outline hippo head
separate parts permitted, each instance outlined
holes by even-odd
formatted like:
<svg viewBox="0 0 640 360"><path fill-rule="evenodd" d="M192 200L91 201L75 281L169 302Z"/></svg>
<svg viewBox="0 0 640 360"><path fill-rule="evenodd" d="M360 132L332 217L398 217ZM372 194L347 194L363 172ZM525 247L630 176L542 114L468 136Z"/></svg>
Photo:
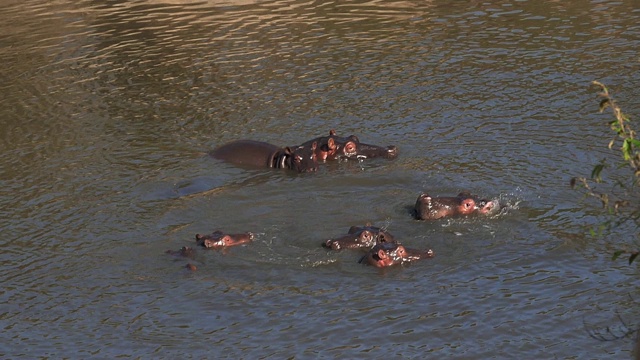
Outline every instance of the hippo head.
<svg viewBox="0 0 640 360"><path fill-rule="evenodd" d="M363 143L359 139L356 135L351 135L346 138L335 137L335 130L331 130L330 134L334 139L338 139L342 144L343 149L342 157L349 158L363 159L381 157L391 159L397 157L397 146L389 146L385 147Z"/></svg>
<svg viewBox="0 0 640 360"><path fill-rule="evenodd" d="M377 227L371 226L369 223L365 226L353 226L349 229L348 234L332 239L327 240L323 243L323 247L335 250L346 249L370 248L379 243L388 243L395 242L393 235Z"/></svg>
<svg viewBox="0 0 640 360"><path fill-rule="evenodd" d="M202 246L206 248L222 248L239 245L252 241L254 237L252 233L232 234L226 234L221 231L217 230L210 234L206 235L196 234L196 240L198 245Z"/></svg>
<svg viewBox="0 0 640 360"><path fill-rule="evenodd" d="M404 257L406 253L406 250L404 246L397 244L378 244L371 249L367 257L367 261L369 264L379 268L386 267L402 263Z"/></svg>
<svg viewBox="0 0 640 360"><path fill-rule="evenodd" d="M434 252L430 249L425 251L410 249L408 249L401 245L396 243L382 243L375 246L371 249L366 257L367 261L369 264L379 268L387 267L415 260L426 258L430 258L434 256Z"/></svg>
<svg viewBox="0 0 640 360"><path fill-rule="evenodd" d="M360 159L380 157L391 159L397 157L397 147L393 146L384 147L380 146L361 143L356 135L351 135L347 137L341 137L337 135L336 131L332 129L329 133L329 136L319 137L306 142L302 146L310 145L313 142L317 142L318 145L316 151L318 161L349 159Z"/></svg>
<svg viewBox="0 0 640 360"><path fill-rule="evenodd" d="M349 249L353 249L367 247L372 247L375 243L375 234L368 230L364 230L354 234L349 234L336 238L327 240L323 244L324 247L334 250Z"/></svg>
<svg viewBox="0 0 640 360"><path fill-rule="evenodd" d="M276 159L281 163L276 167L283 168L289 168L297 171L301 173L304 172L313 172L317 171L318 167L316 152L317 147L317 143L315 142L307 146L288 147L284 148L284 152Z"/></svg>
<svg viewBox="0 0 640 360"><path fill-rule="evenodd" d="M421 194L418 198L415 205L415 215L417 219L426 220L433 220L448 217L467 216L477 214L493 214L498 203L494 201L482 200L468 192L462 192L454 197L432 197L426 193Z"/></svg>
<svg viewBox="0 0 640 360"><path fill-rule="evenodd" d="M424 220L431 220L464 215L469 215L477 210L477 205L474 198L465 194L467 193L461 193L456 197L431 197L428 193L423 193L418 198L415 205L415 214L416 218Z"/></svg>
<svg viewBox="0 0 640 360"><path fill-rule="evenodd" d="M469 210L465 211L464 215L466 215L474 213L487 216L496 214L500 209L500 205L498 200L494 200L482 199L466 191L458 194L457 198L459 198L461 202L468 202L470 198L475 203L474 210Z"/></svg>
<svg viewBox="0 0 640 360"><path fill-rule="evenodd" d="M193 259L195 256L195 251L192 247L183 246L182 248L176 251L171 250L167 250L166 253L174 256L178 256L185 257Z"/></svg>

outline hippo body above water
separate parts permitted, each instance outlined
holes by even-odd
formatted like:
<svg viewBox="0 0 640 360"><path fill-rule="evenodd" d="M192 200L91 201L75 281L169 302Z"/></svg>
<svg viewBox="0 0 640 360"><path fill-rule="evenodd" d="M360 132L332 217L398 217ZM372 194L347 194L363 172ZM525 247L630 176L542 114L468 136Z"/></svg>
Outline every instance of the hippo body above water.
<svg viewBox="0 0 640 360"><path fill-rule="evenodd" d="M368 224L365 226L353 226L349 229L348 233L339 237L330 239L322 243L323 247L334 250L347 249L371 248L379 243L388 242L395 242L393 235L386 231L374 226Z"/></svg>
<svg viewBox="0 0 640 360"><path fill-rule="evenodd" d="M312 172L317 170L316 149L316 143L312 142L306 146L288 147L282 148L272 144L264 142L251 140L237 140L218 147L209 154L213 157L233 164L257 167L262 167L290 169L300 172Z"/></svg>
<svg viewBox="0 0 640 360"><path fill-rule="evenodd" d="M416 201L414 208L414 215L416 219L423 220L434 220L449 217L455 217L466 216L475 214L482 215L490 215L496 213L499 209L499 204L494 200L479 199L477 196L472 195L468 192L462 192L454 197L432 197L426 193L421 194Z"/></svg>
<svg viewBox="0 0 640 360"><path fill-rule="evenodd" d="M195 236L197 244L206 248L212 248L217 249L230 247L239 245L251 242L255 236L249 232L245 233L233 234L228 234L223 232L219 230L217 230L212 233L207 235L196 234Z"/></svg>
<svg viewBox="0 0 640 360"><path fill-rule="evenodd" d="M398 265L417 260L434 257L434 253L432 249L424 250L419 250L407 248L400 244L396 243L379 243L369 250L369 251L360 261L361 263L365 262L376 267L381 268Z"/></svg>

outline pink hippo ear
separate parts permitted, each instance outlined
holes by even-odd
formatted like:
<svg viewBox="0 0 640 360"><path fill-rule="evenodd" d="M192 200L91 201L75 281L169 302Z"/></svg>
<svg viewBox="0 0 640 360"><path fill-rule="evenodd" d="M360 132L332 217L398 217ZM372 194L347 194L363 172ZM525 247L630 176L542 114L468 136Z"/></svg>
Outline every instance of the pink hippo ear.
<svg viewBox="0 0 640 360"><path fill-rule="evenodd" d="M333 138L329 138L327 141L327 147L331 150L335 150L336 148L335 142Z"/></svg>
<svg viewBox="0 0 640 360"><path fill-rule="evenodd" d="M379 249L377 253L379 259L382 260L386 260L388 258L387 254L383 249Z"/></svg>
<svg viewBox="0 0 640 360"><path fill-rule="evenodd" d="M329 136L335 136L336 134L336 133L335 129L331 129L329 133Z"/></svg>
<svg viewBox="0 0 640 360"><path fill-rule="evenodd" d="M317 148L317 142L314 141L312 144L311 148L312 152L316 150Z"/></svg>

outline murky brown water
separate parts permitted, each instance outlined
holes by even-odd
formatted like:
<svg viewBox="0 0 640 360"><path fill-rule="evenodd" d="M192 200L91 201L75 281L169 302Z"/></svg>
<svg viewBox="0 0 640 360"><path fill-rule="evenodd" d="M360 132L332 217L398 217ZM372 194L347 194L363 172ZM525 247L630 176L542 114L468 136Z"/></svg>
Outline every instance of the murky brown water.
<svg viewBox="0 0 640 360"><path fill-rule="evenodd" d="M583 324L616 325L616 311L630 322L638 320L638 268L610 261L611 248L603 241L586 238L582 226L597 222L598 207L567 188L569 177L590 174L591 166L607 155L608 132L605 115L598 115L592 80L608 83L627 112L639 115L640 12L634 2L489 1L485 2L372 1L345 2L231 1L185 2L3 1L0 10L0 145L3 150L0 199L2 279L0 322L0 358L474 358L629 359L631 341L599 342L589 337ZM356 133L363 142L399 146L399 159L325 165L317 174L296 175L279 171L239 169L204 156L204 152L232 139L247 138L290 146L327 133L332 128L345 135ZM435 249L436 258L383 272L357 263L354 252L327 253L319 242L368 221L385 227L408 246ZM501 200L509 209L496 218L428 223L412 220L407 211L421 191L450 196L464 189ZM253 244L226 252L198 252L195 274L181 268L186 262L163 252L194 244L193 235L218 228L231 232L252 231L258 235Z"/></svg>

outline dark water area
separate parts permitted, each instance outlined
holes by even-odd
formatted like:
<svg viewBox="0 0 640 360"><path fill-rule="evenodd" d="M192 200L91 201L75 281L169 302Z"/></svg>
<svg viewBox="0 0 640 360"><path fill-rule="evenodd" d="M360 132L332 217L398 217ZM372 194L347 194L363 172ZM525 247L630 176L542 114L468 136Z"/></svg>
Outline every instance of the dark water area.
<svg viewBox="0 0 640 360"><path fill-rule="evenodd" d="M593 79L606 83L627 114L640 114L640 10L634 1L445 1L363 1L347 2L233 0L201 2L175 1L96 2L88 1L0 1L0 147L3 151L0 177L1 271L0 358L284 358L631 359L632 339L603 343L588 336L587 329L619 326L618 314L631 324L640 322L638 267L611 260L611 242L588 237L588 228L602 220L600 206L567 186L572 176L587 176L601 158L616 158L607 148L609 115L598 114ZM243 138L290 146L328 133L331 128L343 135L357 134L364 143L399 146L399 158L322 164L317 174L299 174L276 170L238 168L205 155L219 144ZM358 252L327 252L319 243L366 222L385 227L408 247L434 249L436 258L384 270L358 264ZM421 192L453 196L466 189L507 206L499 215L484 219L462 219L427 222L413 220L408 211ZM168 255L164 251L195 245L194 235L215 230L256 233L254 242L225 252L200 249L193 261ZM188 260L199 268L194 273L183 269Z"/></svg>

